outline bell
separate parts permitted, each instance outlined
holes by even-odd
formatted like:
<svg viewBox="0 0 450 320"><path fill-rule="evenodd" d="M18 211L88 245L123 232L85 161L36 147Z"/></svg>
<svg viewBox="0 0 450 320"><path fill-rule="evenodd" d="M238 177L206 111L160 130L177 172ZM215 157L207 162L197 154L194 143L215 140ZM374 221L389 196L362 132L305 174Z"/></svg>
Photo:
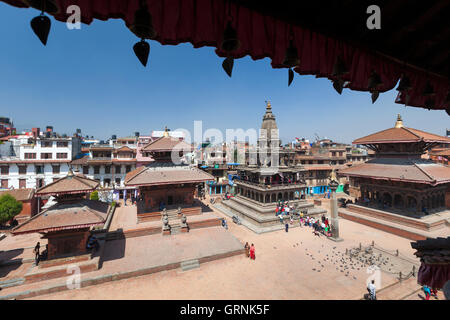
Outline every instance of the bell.
<svg viewBox="0 0 450 320"><path fill-rule="evenodd" d="M31 7L39 10L43 12L48 12L46 13L54 14L59 12L59 8L55 0L21 0L25 3Z"/></svg>
<svg viewBox="0 0 450 320"><path fill-rule="evenodd" d="M343 80L339 78L335 80L333 80L333 88L339 93L337 94L341 94L343 90L344 84L344 80Z"/></svg>
<svg viewBox="0 0 450 320"><path fill-rule="evenodd" d="M339 57L337 57L337 59L333 67L332 76L338 77L348 73L349 71L346 66L343 60Z"/></svg>
<svg viewBox="0 0 450 320"><path fill-rule="evenodd" d="M431 82L427 81L425 87L423 91L423 95L426 96L433 96L435 93L433 87L430 83Z"/></svg>
<svg viewBox="0 0 450 320"><path fill-rule="evenodd" d="M129 27L130 31L134 33L138 37L142 39L153 39L157 34L153 27L152 23L152 19L151 15L146 7L142 7L135 12L134 23Z"/></svg>
<svg viewBox="0 0 450 320"><path fill-rule="evenodd" d="M382 84L381 78L380 77L377 73L373 71L371 75L368 80L368 89L371 91L375 89L380 85Z"/></svg>
<svg viewBox="0 0 450 320"><path fill-rule="evenodd" d="M396 90L399 91L403 91L410 90L412 88L411 85L409 77L408 77L405 75L403 75L398 86Z"/></svg>
<svg viewBox="0 0 450 320"><path fill-rule="evenodd" d="M228 57L223 61L222 66L224 70L230 78L232 75L232 71L234 63L234 58L230 57Z"/></svg>
<svg viewBox="0 0 450 320"><path fill-rule="evenodd" d="M237 37L237 33L235 29L231 26L231 21L228 21L226 28L224 31L223 40L221 46L222 50L229 52L237 50L240 46L240 42Z"/></svg>
<svg viewBox="0 0 450 320"><path fill-rule="evenodd" d="M373 90L371 94L372 104L374 104L376 100L377 100L379 96L379 92L375 90L374 92Z"/></svg>
<svg viewBox="0 0 450 320"><path fill-rule="evenodd" d="M292 69L290 69L292 68L288 69L288 85L289 87L292 82L294 78L294 73Z"/></svg>
<svg viewBox="0 0 450 320"><path fill-rule="evenodd" d="M289 47L286 49L285 56L283 63L283 65L284 65L290 68L297 66L300 62L298 55L297 49L294 45L292 40L291 39Z"/></svg>
<svg viewBox="0 0 450 320"><path fill-rule="evenodd" d="M44 45L45 47L50 30L51 24L50 18L41 13L41 15L37 16L32 19L30 23L32 29L37 36Z"/></svg>
<svg viewBox="0 0 450 320"><path fill-rule="evenodd" d="M145 67L147 63L150 50L150 45L143 39L140 40L142 41L137 42L133 47L135 54L144 67Z"/></svg>

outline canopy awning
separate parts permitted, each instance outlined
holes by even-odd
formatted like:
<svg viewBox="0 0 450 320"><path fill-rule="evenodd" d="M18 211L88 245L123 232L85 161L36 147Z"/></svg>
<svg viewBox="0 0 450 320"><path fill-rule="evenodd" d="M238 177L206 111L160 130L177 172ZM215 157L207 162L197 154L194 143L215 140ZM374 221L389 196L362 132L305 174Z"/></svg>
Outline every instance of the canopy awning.
<svg viewBox="0 0 450 320"><path fill-rule="evenodd" d="M144 8L150 14L152 27L157 34L143 38L155 40L162 44L192 43L194 47L214 46L218 56L240 58L248 55L253 59L271 58L273 68L291 68L299 74L308 74L327 78L353 90L381 93L393 89L402 77L409 79L399 93L395 102L428 109L445 110L450 114L449 78L450 70L449 64L450 36L447 19L450 9L449 1L423 1L411 3L405 0L378 1L358 0L347 1L345 6L319 0L313 1L276 1L174 0L106 0L102 1L80 0L48 0L44 1L24 0L1 0L16 7L28 7L30 3L38 7L43 2L47 3L47 12L64 23L73 12L67 13L67 7L74 5L80 6L81 22L89 24L95 19L102 20L113 18L123 19L127 27L137 32L135 20L136 11ZM228 22L235 31L241 46L232 51L224 51L221 46ZM381 12L381 29L367 29L368 7L377 3ZM285 57L291 46L297 54L299 63L287 67Z"/></svg>

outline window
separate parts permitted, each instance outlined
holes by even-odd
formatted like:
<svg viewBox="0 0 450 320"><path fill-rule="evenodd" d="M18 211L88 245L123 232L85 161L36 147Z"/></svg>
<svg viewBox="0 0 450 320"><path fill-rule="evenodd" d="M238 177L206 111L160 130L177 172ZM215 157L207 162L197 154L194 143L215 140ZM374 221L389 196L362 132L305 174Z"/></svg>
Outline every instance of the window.
<svg viewBox="0 0 450 320"><path fill-rule="evenodd" d="M111 180L109 179L104 179L104 186L109 186L111 184Z"/></svg>
<svg viewBox="0 0 450 320"><path fill-rule="evenodd" d="M343 152L339 152L339 156L342 157L343 156Z"/></svg>
<svg viewBox="0 0 450 320"><path fill-rule="evenodd" d="M318 160L318 164L323 164L325 162L322 160Z"/></svg>
<svg viewBox="0 0 450 320"><path fill-rule="evenodd" d="M18 166L19 172L19 174L26 174L27 172L27 166L23 165L22 166Z"/></svg>
<svg viewBox="0 0 450 320"><path fill-rule="evenodd" d="M332 157L335 157L336 156L336 152L332 152Z"/></svg>
<svg viewBox="0 0 450 320"><path fill-rule="evenodd" d="M126 168L126 173L130 172L131 170L131 165L127 165Z"/></svg>
<svg viewBox="0 0 450 320"><path fill-rule="evenodd" d="M53 174L59 174L60 172L60 165L54 165L52 166L53 170Z"/></svg>
<svg viewBox="0 0 450 320"><path fill-rule="evenodd" d="M41 153L41 159L52 159L52 153Z"/></svg>
<svg viewBox="0 0 450 320"><path fill-rule="evenodd" d="M59 148L64 147L68 147L68 142L66 141L58 141L57 143L57 147Z"/></svg>
<svg viewBox="0 0 450 320"><path fill-rule="evenodd" d="M42 141L41 143L41 147L43 148L52 147L53 143L52 141Z"/></svg>
<svg viewBox="0 0 450 320"><path fill-rule="evenodd" d="M66 153L57 153L57 159L66 159L68 158L68 154Z"/></svg>
<svg viewBox="0 0 450 320"><path fill-rule="evenodd" d="M88 173L89 175L89 166L83 166L83 174L87 175Z"/></svg>
<svg viewBox="0 0 450 320"><path fill-rule="evenodd" d="M100 166L96 165L95 167L94 165L94 174L100 174Z"/></svg>
<svg viewBox="0 0 450 320"><path fill-rule="evenodd" d="M40 188L44 186L44 179L42 179L38 178L37 180L36 178L36 189Z"/></svg>
<svg viewBox="0 0 450 320"><path fill-rule="evenodd" d="M120 186L121 183L121 179L120 178L116 178L115 181L116 185Z"/></svg>
<svg viewBox="0 0 450 320"><path fill-rule="evenodd" d="M25 153L24 156L25 159L36 159L36 153Z"/></svg>
<svg viewBox="0 0 450 320"><path fill-rule="evenodd" d="M5 189L8 189L8 179L1 179L1 187Z"/></svg>
<svg viewBox="0 0 450 320"><path fill-rule="evenodd" d="M115 173L119 173L120 175L121 171L121 166L120 165L116 165L115 168Z"/></svg>
<svg viewBox="0 0 450 320"><path fill-rule="evenodd" d="M38 174L43 174L44 172L44 167L41 165L35 165L35 173Z"/></svg>
<svg viewBox="0 0 450 320"><path fill-rule="evenodd" d="M19 188L26 188L26 179L19 179Z"/></svg>
<svg viewBox="0 0 450 320"><path fill-rule="evenodd" d="M1 175L8 175L9 173L9 166L1 166L0 169L1 167L0 171Z"/></svg>
<svg viewBox="0 0 450 320"><path fill-rule="evenodd" d="M107 165L106 167L105 165L105 174L110 174L111 172L111 166Z"/></svg>

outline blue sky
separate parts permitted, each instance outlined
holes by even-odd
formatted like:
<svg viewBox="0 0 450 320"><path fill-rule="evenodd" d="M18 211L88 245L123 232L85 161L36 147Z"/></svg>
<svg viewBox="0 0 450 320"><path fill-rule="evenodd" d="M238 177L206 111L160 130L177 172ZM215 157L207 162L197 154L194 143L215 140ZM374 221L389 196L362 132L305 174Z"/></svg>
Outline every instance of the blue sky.
<svg viewBox="0 0 450 320"><path fill-rule="evenodd" d="M105 139L113 135L126 136L138 131L143 135L167 126L172 129L180 128L193 129L194 120L203 120L203 129L216 128L221 130L241 128L245 130L260 127L265 108L265 100L271 101L283 142L287 142L296 137L314 138L315 134L348 143L357 138L394 125L397 113L401 114L407 126L443 135L450 126L450 119L444 111L431 111L394 104L396 90L381 94L376 103L372 105L369 93L346 90L340 96L335 92L329 80L296 74L292 85L287 88L287 69L271 69L269 58L255 61L247 57L235 61L232 79L221 68L222 59L216 56L212 47L195 49L189 44L163 46L150 40L151 51L147 68L142 67L131 48L138 40L125 26L123 20L95 21L90 25L82 25L81 30L68 30L65 24L52 19L52 26L46 48L42 45L31 29L30 20L40 12L33 9L18 9L0 2L0 34L2 45L0 52L0 115L12 118L18 128L54 126L55 131L71 134L79 127L82 133Z"/></svg>

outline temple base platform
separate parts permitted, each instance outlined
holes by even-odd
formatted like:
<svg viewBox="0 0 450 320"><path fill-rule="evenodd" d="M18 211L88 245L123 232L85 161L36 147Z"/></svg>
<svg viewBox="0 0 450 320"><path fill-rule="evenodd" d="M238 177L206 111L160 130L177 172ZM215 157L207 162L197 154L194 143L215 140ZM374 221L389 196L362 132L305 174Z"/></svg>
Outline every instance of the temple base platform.
<svg viewBox="0 0 450 320"><path fill-rule="evenodd" d="M339 208L338 212L340 217L372 227L381 230L412 240L423 240L427 238L434 238L446 236L450 233L450 211L445 211L420 218L415 218L389 212L359 205L350 204L345 208Z"/></svg>
<svg viewBox="0 0 450 320"><path fill-rule="evenodd" d="M219 204L215 204L214 207L223 213L231 217L233 216L237 216L242 220L242 224L256 233L262 233L285 229L284 223L281 223L280 218L275 215L276 203L266 204L261 204L258 202L239 196L223 201ZM303 200L298 200L296 201L289 201L290 204L297 204L298 209L302 211L307 211L306 216L316 217L326 213L327 211L321 208L316 208L313 204ZM284 217L285 222L290 218ZM298 226L298 222L292 226Z"/></svg>

